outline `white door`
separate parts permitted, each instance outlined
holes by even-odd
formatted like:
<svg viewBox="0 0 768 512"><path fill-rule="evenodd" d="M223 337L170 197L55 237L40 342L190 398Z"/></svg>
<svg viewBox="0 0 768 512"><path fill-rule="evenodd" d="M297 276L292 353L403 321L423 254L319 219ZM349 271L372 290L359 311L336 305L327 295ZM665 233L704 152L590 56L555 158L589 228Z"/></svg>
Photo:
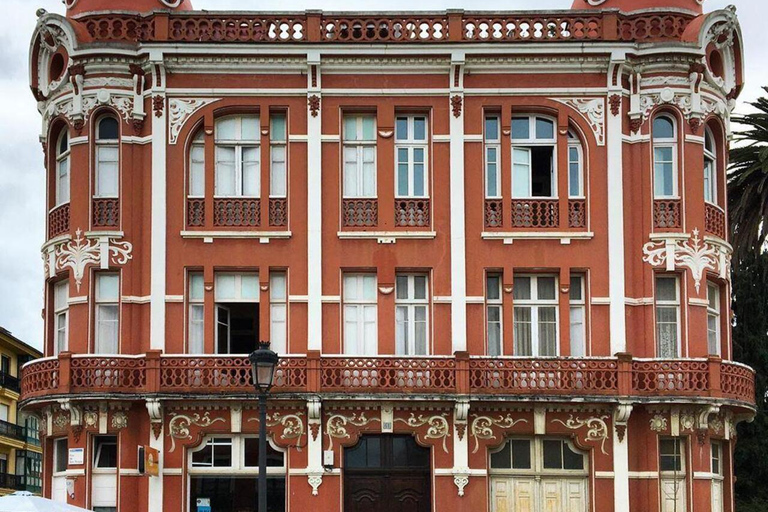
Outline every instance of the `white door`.
<svg viewBox="0 0 768 512"><path fill-rule="evenodd" d="M523 477L495 477L491 479L492 497L492 512L587 512L587 481L583 478L547 478L539 480Z"/></svg>
<svg viewBox="0 0 768 512"><path fill-rule="evenodd" d="M117 478L116 471L95 470L92 479L92 505L95 507L116 507L117 495Z"/></svg>
<svg viewBox="0 0 768 512"><path fill-rule="evenodd" d="M686 505L685 478L662 478L661 483L661 512L686 512Z"/></svg>
<svg viewBox="0 0 768 512"><path fill-rule="evenodd" d="M63 503L67 503L66 482L66 476L54 476L52 479L52 492L51 499L56 502Z"/></svg>

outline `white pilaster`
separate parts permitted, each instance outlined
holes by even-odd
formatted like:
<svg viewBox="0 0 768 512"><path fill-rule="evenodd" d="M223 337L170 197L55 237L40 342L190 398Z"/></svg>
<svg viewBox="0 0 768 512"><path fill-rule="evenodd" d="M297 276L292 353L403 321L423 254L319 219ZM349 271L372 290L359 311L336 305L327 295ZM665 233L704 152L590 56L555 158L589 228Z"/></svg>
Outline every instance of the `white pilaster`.
<svg viewBox="0 0 768 512"><path fill-rule="evenodd" d="M321 111L313 109L312 100L321 101L320 72L320 57L318 52L309 52L308 56L307 135L308 139L307 156L307 184L308 190L307 209L308 213L307 226L308 274L307 278L308 312L308 350L321 350L322 346L322 148L321 138L322 134Z"/></svg>
<svg viewBox="0 0 768 512"><path fill-rule="evenodd" d="M607 138L608 230L609 288L610 346L612 355L626 351L625 288L624 218L623 195L623 163L622 110L620 109L617 115L607 111ZM612 95L618 95L624 102L621 83L621 71L625 56L613 54L609 68L608 79L608 104Z"/></svg>
<svg viewBox="0 0 768 512"><path fill-rule="evenodd" d="M322 434L321 421L321 402L319 398L314 398L307 401L308 416L308 428L310 431L307 437L308 463L307 467L308 483L312 488L312 494L317 495L321 484L324 471L323 466ZM315 428L316 435L312 433Z"/></svg>
<svg viewBox="0 0 768 512"><path fill-rule="evenodd" d="M465 351L467 347L466 310L466 243L465 220L466 207L465 196L464 153L464 114L463 69L465 57L463 52L453 52L452 57L451 72L449 77L450 83L449 111L450 121L450 243L451 265L451 326L453 351ZM457 116L455 110L454 101L459 104Z"/></svg>
<svg viewBox="0 0 768 512"><path fill-rule="evenodd" d="M632 405L628 404L620 404L614 412L613 445L614 497L614 512L629 512L630 508L629 501L629 478L628 455L628 437L629 433L628 422L632 409Z"/></svg>
<svg viewBox="0 0 768 512"><path fill-rule="evenodd" d="M151 180L151 257L150 292L150 347L154 350L165 350L165 313L166 277L166 206L167 200L166 187L166 137L167 100L165 97L166 77L161 55L150 55L153 76L152 80L153 86L151 95L153 108L152 117L152 157ZM155 107L156 98L162 98L164 108L160 109Z"/></svg>
<svg viewBox="0 0 768 512"><path fill-rule="evenodd" d="M464 399L456 402L454 409L453 447L454 459L453 475L458 495L463 497L465 493L465 487L468 486L470 473L468 459L469 455L468 440L469 435L468 426L468 414L470 405L468 400Z"/></svg>
<svg viewBox="0 0 768 512"><path fill-rule="evenodd" d="M155 437L154 433L150 431L149 438L150 442L149 445L152 448L157 449L160 455L158 464L159 470L159 477L150 476L148 478L148 512L163 512L163 487L164 447L164 442L165 432L161 432L159 436Z"/></svg>

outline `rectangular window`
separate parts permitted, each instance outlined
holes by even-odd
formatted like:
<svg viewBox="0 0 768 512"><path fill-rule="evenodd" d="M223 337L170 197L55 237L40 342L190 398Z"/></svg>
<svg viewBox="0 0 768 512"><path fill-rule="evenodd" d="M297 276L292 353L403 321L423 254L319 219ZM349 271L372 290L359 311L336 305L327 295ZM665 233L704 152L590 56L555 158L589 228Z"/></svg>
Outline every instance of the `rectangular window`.
<svg viewBox="0 0 768 512"><path fill-rule="evenodd" d="M271 349L279 354L283 354L288 353L287 340L287 275L285 271L270 272L270 333Z"/></svg>
<svg viewBox="0 0 768 512"><path fill-rule="evenodd" d="M97 141L96 152L95 197L102 198L113 198L118 197L119 185L119 145L113 142L107 143L102 143Z"/></svg>
<svg viewBox="0 0 768 512"><path fill-rule="evenodd" d="M53 464L55 473L58 473L66 471L68 466L68 438L54 439L54 459Z"/></svg>
<svg viewBox="0 0 768 512"><path fill-rule="evenodd" d="M579 139L569 130L568 139L568 168L569 198L584 198L583 150Z"/></svg>
<svg viewBox="0 0 768 512"><path fill-rule="evenodd" d="M9 421L9 406L4 404L0 404L0 421L7 422Z"/></svg>
<svg viewBox="0 0 768 512"><path fill-rule="evenodd" d="M489 273L486 278L486 322L487 344L487 352L489 356L499 356L503 354L503 340L502 315L503 315L501 290L502 286L502 278L501 274L495 273Z"/></svg>
<svg viewBox="0 0 768 512"><path fill-rule="evenodd" d="M216 122L216 173L215 194L220 197L259 197L260 189L260 128L258 116L224 117Z"/></svg>
<svg viewBox="0 0 768 512"><path fill-rule="evenodd" d="M61 144L63 151L57 156L56 165L55 185L56 205L57 206L70 202L70 174L69 170L70 164L70 152L66 137L66 135L63 135L64 142Z"/></svg>
<svg viewBox="0 0 768 512"><path fill-rule="evenodd" d="M233 464L233 447L232 438L211 438L201 450L192 453L192 468L206 467L213 468L217 467L230 468Z"/></svg>
<svg viewBox="0 0 768 512"><path fill-rule="evenodd" d="M376 180L376 120L374 115L346 115L343 120L343 197L348 198L375 198L377 193Z"/></svg>
<svg viewBox="0 0 768 512"><path fill-rule="evenodd" d="M216 327L216 349L218 354L248 354L255 350L259 331L259 275L255 273L217 273L215 277Z"/></svg>
<svg viewBox="0 0 768 512"><path fill-rule="evenodd" d="M118 274L96 273L95 294L96 312L95 319L96 325L94 350L96 354L117 354L119 350L119 307L120 279Z"/></svg>
<svg viewBox="0 0 768 512"><path fill-rule="evenodd" d="M680 305L678 280L676 276L664 275L658 275L655 280L656 288L656 325L657 347L657 357L664 358L675 358L679 356L678 346L679 342L679 316Z"/></svg>
<svg viewBox="0 0 768 512"><path fill-rule="evenodd" d="M712 204L716 204L717 199L716 188L716 170L715 161L705 155L704 168L704 197L705 201Z"/></svg>
<svg viewBox="0 0 768 512"><path fill-rule="evenodd" d="M501 198L500 147L501 142L499 124L500 126L499 116L487 116L485 120L485 194L486 198Z"/></svg>
<svg viewBox="0 0 768 512"><path fill-rule="evenodd" d="M421 274L397 274L396 279L395 301L396 311L396 355L425 355L429 354L428 339L428 317L429 295L428 276Z"/></svg>
<svg viewBox="0 0 768 512"><path fill-rule="evenodd" d="M344 274L343 279L344 350L346 355L378 355L377 322L377 279L375 274Z"/></svg>
<svg viewBox="0 0 768 512"><path fill-rule="evenodd" d="M204 133L201 128L194 138L190 150L190 169L189 190L188 195L191 197L204 197L205 193L205 152Z"/></svg>
<svg viewBox="0 0 768 512"><path fill-rule="evenodd" d="M659 444L659 468L662 473L684 473L684 441L679 438L661 438Z"/></svg>
<svg viewBox="0 0 768 512"><path fill-rule="evenodd" d="M582 357L586 355L586 315L585 292L585 276L580 274L578 275L571 275L571 282L569 294L570 312L570 348L572 357Z"/></svg>
<svg viewBox="0 0 768 512"><path fill-rule="evenodd" d="M676 185L675 145L662 145L656 144L654 147L654 189L656 198L671 198L677 196Z"/></svg>
<svg viewBox="0 0 768 512"><path fill-rule="evenodd" d="M204 283L203 274L199 272L189 273L188 305L189 309L188 315L189 319L188 334L188 353L193 354L202 354L205 352L204 345Z"/></svg>
<svg viewBox="0 0 768 512"><path fill-rule="evenodd" d="M556 140L553 120L547 118L532 116L513 117L511 130L512 146L512 198L556 197L555 160L555 152Z"/></svg>
<svg viewBox="0 0 768 512"><path fill-rule="evenodd" d="M54 356L68 349L68 299L69 283L65 280L56 283L53 288L54 317L53 328L55 329L54 338Z"/></svg>
<svg viewBox="0 0 768 512"><path fill-rule="evenodd" d="M428 134L427 117L419 115L396 117L395 141L396 163L396 197L428 197L427 161L428 145Z"/></svg>
<svg viewBox="0 0 768 512"><path fill-rule="evenodd" d="M558 356L558 330L557 326L558 314L557 277L545 275L516 275L513 282L514 314L514 354L520 356Z"/></svg>
<svg viewBox="0 0 768 512"><path fill-rule="evenodd" d="M707 314L708 342L709 354L717 355L721 355L720 332L720 289L715 283L707 282L707 297L708 301Z"/></svg>
<svg viewBox="0 0 768 512"><path fill-rule="evenodd" d="M271 114L270 143L270 197L283 198L287 196L287 132L286 115L283 113Z"/></svg>
<svg viewBox="0 0 768 512"><path fill-rule="evenodd" d="M94 447L93 445L94 460L93 467L96 469L116 469L118 460L117 445L117 437L113 435L94 436Z"/></svg>
<svg viewBox="0 0 768 512"><path fill-rule="evenodd" d="M711 444L711 471L714 475L722 477L723 475L723 463L722 465L723 450L722 443L714 441Z"/></svg>

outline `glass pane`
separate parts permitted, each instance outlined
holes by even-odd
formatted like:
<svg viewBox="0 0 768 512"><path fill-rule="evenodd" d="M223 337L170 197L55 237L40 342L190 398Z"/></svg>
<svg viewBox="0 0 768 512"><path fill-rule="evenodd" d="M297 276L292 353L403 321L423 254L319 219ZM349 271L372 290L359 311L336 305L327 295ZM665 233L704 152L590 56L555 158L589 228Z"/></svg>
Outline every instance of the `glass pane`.
<svg viewBox="0 0 768 512"><path fill-rule="evenodd" d="M415 325L414 329L415 339L415 355L425 355L428 353L427 346L427 311L425 306L414 307L415 319Z"/></svg>
<svg viewBox="0 0 768 512"><path fill-rule="evenodd" d="M498 469L511 469L511 449L510 442L507 442L500 451L491 454L490 460L491 464L491 468Z"/></svg>
<svg viewBox="0 0 768 512"><path fill-rule="evenodd" d="M653 126L653 139L670 139L674 138L674 125L671 119L667 117L663 116L659 116L654 119Z"/></svg>
<svg viewBox="0 0 768 512"><path fill-rule="evenodd" d="M248 437L243 439L244 443L244 467L258 467L259 443L259 439L256 437ZM269 442L266 443L267 451L267 467L282 467L284 464L284 454L274 449Z"/></svg>
<svg viewBox="0 0 768 512"><path fill-rule="evenodd" d="M107 117L102 119L99 123L98 140L117 140L119 137L119 127L118 123L116 119L111 117Z"/></svg>
<svg viewBox="0 0 768 512"><path fill-rule="evenodd" d="M366 116L362 118L362 139L366 141L376 141L375 128L375 118L372 116Z"/></svg>
<svg viewBox="0 0 768 512"><path fill-rule="evenodd" d="M236 298L235 287L235 274L217 274L215 278L215 297L217 301L219 301Z"/></svg>
<svg viewBox="0 0 768 512"><path fill-rule="evenodd" d="M499 140L499 135L498 124L499 126L498 118L494 117L487 117L485 123L485 138L492 141Z"/></svg>
<svg viewBox="0 0 768 512"><path fill-rule="evenodd" d="M529 118L525 117L526 118L513 118L511 126L511 138L516 139L525 140L530 139L530 122Z"/></svg>
<svg viewBox="0 0 768 512"><path fill-rule="evenodd" d="M286 277L285 273L280 272L276 273L272 273L270 279L270 295L271 299L277 301L281 301L286 299Z"/></svg>
<svg viewBox="0 0 768 512"><path fill-rule="evenodd" d="M236 137L238 119L234 117L229 117L217 120L215 128L216 140L234 140Z"/></svg>
<svg viewBox="0 0 768 512"><path fill-rule="evenodd" d="M260 180L259 171L259 153L260 151L258 147L244 147L242 151L243 164L242 187L242 193L246 196L258 197L260 195L259 184Z"/></svg>
<svg viewBox="0 0 768 512"><path fill-rule="evenodd" d="M572 301L583 301L583 281L582 276L578 275L571 275L571 281L569 295L569 299Z"/></svg>
<svg viewBox="0 0 768 512"><path fill-rule="evenodd" d="M63 132L59 141L58 154L60 155L68 151L69 150L68 135L65 131L64 134Z"/></svg>
<svg viewBox="0 0 768 512"><path fill-rule="evenodd" d="M344 308L344 339L345 353L351 355L358 355L362 354L361 345L359 338L358 312L360 307L356 306L346 305Z"/></svg>
<svg viewBox="0 0 768 512"><path fill-rule="evenodd" d="M531 300L531 278L527 276L515 276L513 279L513 298L516 300Z"/></svg>
<svg viewBox="0 0 768 512"><path fill-rule="evenodd" d="M408 308L404 306L398 306L396 309L396 355L404 355L407 353L408 339Z"/></svg>
<svg viewBox="0 0 768 512"><path fill-rule="evenodd" d="M584 326L585 322L585 308L582 306L572 306L570 309L570 342L571 356L576 357L583 357L585 355L585 330Z"/></svg>
<svg viewBox="0 0 768 512"><path fill-rule="evenodd" d="M408 294L408 275L398 275L396 278L396 299L407 299L409 295Z"/></svg>
<svg viewBox="0 0 768 512"><path fill-rule="evenodd" d="M190 273L189 277L190 281L189 290L189 299L193 301L199 301L203 300L204 296L204 285L203 274L199 273Z"/></svg>
<svg viewBox="0 0 768 512"><path fill-rule="evenodd" d="M582 470L584 467L584 457L581 453L574 451L568 443L564 442L563 445L563 463L564 469L569 470Z"/></svg>
<svg viewBox="0 0 768 512"><path fill-rule="evenodd" d="M543 440L543 467L546 469L563 469L562 458L562 446L563 442L558 440Z"/></svg>
<svg viewBox="0 0 768 512"><path fill-rule="evenodd" d="M513 197L528 197L531 193L531 181L530 150L526 148L513 148L513 174L512 178L513 192Z"/></svg>
<svg viewBox="0 0 768 512"><path fill-rule="evenodd" d="M260 131L259 118L254 116L245 116L242 118L241 133L241 140L246 140L251 141L260 139Z"/></svg>
<svg viewBox="0 0 768 512"><path fill-rule="evenodd" d="M414 135L413 139L418 141L422 141L426 140L426 118L422 117L415 117L413 122L414 126Z"/></svg>
<svg viewBox="0 0 768 512"><path fill-rule="evenodd" d="M97 282L96 299L98 302L111 301L117 301L119 296L119 276L116 274L97 274Z"/></svg>
<svg viewBox="0 0 768 512"><path fill-rule="evenodd" d="M272 115L271 120L271 131L270 129L271 140L278 141L285 141L287 137L286 136L286 117L282 113L277 115Z"/></svg>
<svg viewBox="0 0 768 512"><path fill-rule="evenodd" d="M188 351L192 354L200 354L204 353L204 306L201 304L192 304L190 307L189 343Z"/></svg>
<svg viewBox="0 0 768 512"><path fill-rule="evenodd" d="M203 196L205 192L204 188L205 182L204 176L205 172L204 161L204 147L200 146L193 146L191 150L191 156L189 194L193 196Z"/></svg>
<svg viewBox="0 0 768 512"><path fill-rule="evenodd" d="M364 275L362 278L363 283L362 292L361 298L371 301L376 301L376 275Z"/></svg>
<svg viewBox="0 0 768 512"><path fill-rule="evenodd" d="M216 195L230 196L235 194L235 188L236 184L235 177L235 147L216 147Z"/></svg>
<svg viewBox="0 0 768 512"><path fill-rule="evenodd" d="M408 119L404 117L399 117L396 121L396 140L408 140Z"/></svg>
<svg viewBox="0 0 768 512"><path fill-rule="evenodd" d="M246 300L258 300L259 296L259 282L258 275L254 274L246 274L242 276L241 281L242 285L241 292L241 297Z"/></svg>
<svg viewBox="0 0 768 512"><path fill-rule="evenodd" d="M674 277L656 277L656 295L657 301L666 301L677 302L677 279Z"/></svg>
<svg viewBox="0 0 768 512"><path fill-rule="evenodd" d="M427 280L426 276L413 276L414 288L414 299L423 300L427 298Z"/></svg>
<svg viewBox="0 0 768 512"><path fill-rule="evenodd" d="M717 286L712 284L708 284L707 288L708 292L708 300L709 308L716 311L719 311L719 290Z"/></svg>
<svg viewBox="0 0 768 512"><path fill-rule="evenodd" d="M512 447L512 469L531 469L531 444L529 440L512 440L510 443Z"/></svg>
<svg viewBox="0 0 768 512"><path fill-rule="evenodd" d="M543 300L556 300L556 277L538 277L537 282L537 293L538 299Z"/></svg>
<svg viewBox="0 0 768 512"><path fill-rule="evenodd" d="M557 356L557 334L556 311L556 307L541 307L538 312L539 346L539 356Z"/></svg>
<svg viewBox="0 0 768 512"><path fill-rule="evenodd" d="M501 355L501 333L500 310L499 306L493 306L488 308L488 323L487 327L488 333L488 355L493 356L497 356Z"/></svg>
<svg viewBox="0 0 768 512"><path fill-rule="evenodd" d="M540 118L536 118L536 139L554 139L554 125L553 121L546 119Z"/></svg>
<svg viewBox="0 0 768 512"><path fill-rule="evenodd" d="M521 356L531 356L532 354L531 307L514 307L514 340L515 348L514 355Z"/></svg>
<svg viewBox="0 0 768 512"><path fill-rule="evenodd" d="M500 299L500 283L501 279L499 275L488 275L487 278L486 288L487 290L487 300L496 300Z"/></svg>

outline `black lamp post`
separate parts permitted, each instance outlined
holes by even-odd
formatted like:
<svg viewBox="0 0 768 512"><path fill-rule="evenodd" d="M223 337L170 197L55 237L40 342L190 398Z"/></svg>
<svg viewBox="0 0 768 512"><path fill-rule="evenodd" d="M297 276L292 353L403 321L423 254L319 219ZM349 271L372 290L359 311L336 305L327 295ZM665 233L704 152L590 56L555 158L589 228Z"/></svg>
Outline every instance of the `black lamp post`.
<svg viewBox="0 0 768 512"><path fill-rule="evenodd" d="M270 343L261 341L258 349L249 355L252 371L253 384L259 397L259 410L260 414L259 429L259 456L258 493L258 512L267 512L267 490L266 459L267 445L266 441L267 429L267 396L273 384L274 373L279 358L277 354L269 349Z"/></svg>

